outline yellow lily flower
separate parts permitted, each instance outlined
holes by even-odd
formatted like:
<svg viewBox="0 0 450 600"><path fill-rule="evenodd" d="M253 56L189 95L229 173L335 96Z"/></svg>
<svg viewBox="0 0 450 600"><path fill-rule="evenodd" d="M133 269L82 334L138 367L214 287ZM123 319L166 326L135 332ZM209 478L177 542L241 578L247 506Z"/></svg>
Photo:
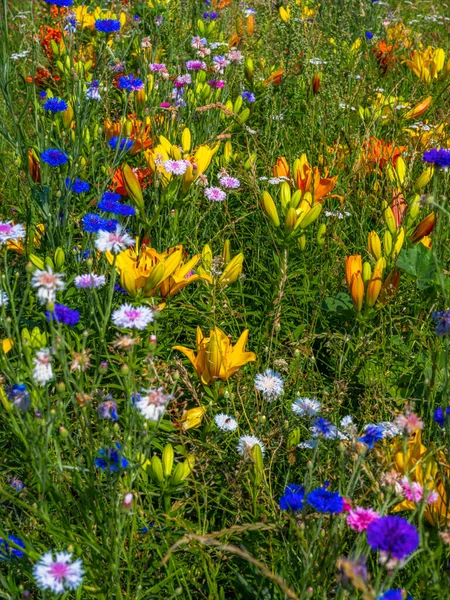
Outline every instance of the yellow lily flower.
<svg viewBox="0 0 450 600"><path fill-rule="evenodd" d="M445 51L441 48L434 49L430 45L424 50L413 50L410 55L410 59L403 62L413 71L413 73L425 83L430 83L438 78L438 74L444 69L445 61Z"/></svg>
<svg viewBox="0 0 450 600"><path fill-rule="evenodd" d="M224 245L222 256L214 259L214 266L213 263L213 257L211 249L209 245L205 245L202 252L202 265L196 269L198 274L206 279L216 283L217 287L221 289L233 283L238 279L242 272L244 256L242 252L231 258L230 244L228 239ZM217 266L222 271L218 274L215 268ZM217 279L212 277L217 273Z"/></svg>
<svg viewBox="0 0 450 600"><path fill-rule="evenodd" d="M0 342L3 353L6 354L11 350L14 344L13 340L9 338L5 338L7 339L4 339Z"/></svg>
<svg viewBox="0 0 450 600"><path fill-rule="evenodd" d="M159 292L162 298L173 296L187 285L201 278L211 282L211 278L205 273L199 274L192 271L201 258L199 253L185 263L185 253L182 245L171 248L160 254L153 248L139 245L137 240L135 248L128 248L117 255L115 265L119 272L121 285L133 297L137 294L138 290L143 289L144 296L154 296ZM114 261L114 256L107 251L106 256L111 265Z"/></svg>
<svg viewBox="0 0 450 600"><path fill-rule="evenodd" d="M210 337L204 337L200 327L197 327L196 341L197 351L197 356L193 350L179 345L172 348L181 352L190 360L203 384L207 385L218 379L226 381L244 365L251 361L256 361L256 355L252 352L245 352L245 347L248 336L248 330L244 330L234 348L229 338L223 331L216 327L215 329L210 331Z"/></svg>
<svg viewBox="0 0 450 600"><path fill-rule="evenodd" d="M204 415L206 414L207 408L203 406L199 406L188 410L184 412L181 418L181 430L186 431L189 429L196 428L200 426L202 422Z"/></svg>

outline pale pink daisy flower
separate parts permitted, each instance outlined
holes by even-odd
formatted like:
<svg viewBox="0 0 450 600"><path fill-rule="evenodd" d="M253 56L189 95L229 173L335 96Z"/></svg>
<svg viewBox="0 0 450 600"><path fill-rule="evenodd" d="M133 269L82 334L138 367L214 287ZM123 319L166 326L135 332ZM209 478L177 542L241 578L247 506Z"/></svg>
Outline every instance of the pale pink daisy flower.
<svg viewBox="0 0 450 600"><path fill-rule="evenodd" d="M219 179L219 181L220 185L225 188L230 189L236 189L240 187L240 183L239 179L228 176L224 176Z"/></svg>
<svg viewBox="0 0 450 600"><path fill-rule="evenodd" d="M400 480L400 482L402 489L402 495L408 500L416 503L420 503L423 497L423 488L421 484L417 482L409 482L407 478L405 477Z"/></svg>
<svg viewBox="0 0 450 600"><path fill-rule="evenodd" d="M138 396L135 400L135 406L144 417L147 420L156 422L160 419L165 410L167 404L172 400L173 396L165 393L164 388L160 387L160 388L144 390Z"/></svg>
<svg viewBox="0 0 450 600"><path fill-rule="evenodd" d="M38 383L45 384L53 378L53 373L51 361L53 360L50 349L46 348L42 348L41 350L37 351L35 356L33 359L34 367L32 373L34 380Z"/></svg>
<svg viewBox="0 0 450 600"><path fill-rule="evenodd" d="M355 508L350 510L347 516L347 524L354 530L360 532L366 531L370 524L376 520L380 518L380 516L377 512L370 508L355 507Z"/></svg>
<svg viewBox="0 0 450 600"><path fill-rule="evenodd" d="M261 449L263 456L265 452L265 448L262 442L256 436L250 435L240 436L237 447L237 451L245 457L248 457L252 455L252 451L255 445L259 445Z"/></svg>
<svg viewBox="0 0 450 600"><path fill-rule="evenodd" d="M112 315L112 320L117 327L126 328L134 328L140 330L142 330L146 328L150 322L154 321L154 313L149 307L145 306L135 307L127 303L122 305L119 309L115 310Z"/></svg>
<svg viewBox="0 0 450 600"><path fill-rule="evenodd" d="M99 275L92 273L86 274L80 275L75 277L74 281L76 288L86 288L91 289L100 287L105 285L106 280L104 275Z"/></svg>
<svg viewBox="0 0 450 600"><path fill-rule="evenodd" d="M174 160L168 159L170 160L165 161L163 165L165 170L169 173L176 175L183 175L186 171L188 166L190 166L189 161L183 160Z"/></svg>
<svg viewBox="0 0 450 600"><path fill-rule="evenodd" d="M117 254L126 248L135 244L135 241L126 233L121 225L118 225L114 232L109 232L104 230L100 230L95 241L95 246L100 252L104 252L108 251Z"/></svg>
<svg viewBox="0 0 450 600"><path fill-rule="evenodd" d="M431 504L438 501L439 499L439 495L437 491L433 490L434 491L429 492L426 497L426 502L427 504Z"/></svg>
<svg viewBox="0 0 450 600"><path fill-rule="evenodd" d="M49 590L54 593L61 594L69 590L76 590L82 583L84 571L82 565L82 561L79 559L72 561L72 554L68 552L62 552L56 553L56 559L53 558L53 552L48 552L41 557L38 563L33 566L33 574L39 588L43 590Z"/></svg>
<svg viewBox="0 0 450 600"><path fill-rule="evenodd" d="M422 430L424 426L423 422L416 414L411 412L411 413L403 415L399 415L394 421L395 425L409 434L411 434L418 430Z"/></svg>
<svg viewBox="0 0 450 600"><path fill-rule="evenodd" d="M240 51L235 49L231 49L228 53L227 55L227 59L232 63L237 64L241 63L244 57Z"/></svg>
<svg viewBox="0 0 450 600"><path fill-rule="evenodd" d="M44 304L48 302L54 302L56 298L56 292L64 289L65 285L63 279L65 274L54 273L49 265L45 270L36 269L33 274L31 284L37 291L37 297L40 303Z"/></svg>
<svg viewBox="0 0 450 600"><path fill-rule="evenodd" d="M13 225L11 221L9 222L0 222L0 244L5 244L9 241L16 241L25 237L25 230L22 224Z"/></svg>
<svg viewBox="0 0 450 600"><path fill-rule="evenodd" d="M210 200L216 202L220 202L224 201L226 197L226 193L222 190L220 188L214 187L209 187L205 189L205 196Z"/></svg>

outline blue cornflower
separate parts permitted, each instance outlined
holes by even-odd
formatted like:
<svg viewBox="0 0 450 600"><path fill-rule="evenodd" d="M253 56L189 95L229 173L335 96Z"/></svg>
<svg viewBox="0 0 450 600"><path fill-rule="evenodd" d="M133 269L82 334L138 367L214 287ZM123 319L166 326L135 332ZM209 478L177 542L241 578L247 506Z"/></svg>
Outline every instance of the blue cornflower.
<svg viewBox="0 0 450 600"><path fill-rule="evenodd" d="M111 148L115 150L116 149L118 144L119 144L119 148L121 150L125 149L124 148L128 151L133 145L134 141L127 138L120 138L118 137L120 136L115 136L110 139L108 143ZM119 139L120 139L120 143L119 143Z"/></svg>
<svg viewBox="0 0 450 600"><path fill-rule="evenodd" d="M56 113L60 112L64 112L68 108L68 104L65 100L58 98L49 98L43 106L43 109L49 112Z"/></svg>
<svg viewBox="0 0 450 600"><path fill-rule="evenodd" d="M432 163L435 167L442 168L450 167L450 150L442 149L431 149L423 153L423 161L428 163Z"/></svg>
<svg viewBox="0 0 450 600"><path fill-rule="evenodd" d="M284 491L283 495L281 497L279 502L279 506L281 510L289 510L294 512L298 512L303 509L305 494L305 490L303 486L295 484L289 484Z"/></svg>
<svg viewBox="0 0 450 600"><path fill-rule="evenodd" d="M129 92L137 91L141 90L145 87L143 82L141 79L137 78L133 75L126 75L128 76L123 76L119 78L118 85L119 89L125 90Z"/></svg>
<svg viewBox="0 0 450 600"><path fill-rule="evenodd" d="M26 384L14 384L7 389L8 398L12 403L15 407L23 411L28 411L30 407L31 403L30 396L25 385Z"/></svg>
<svg viewBox="0 0 450 600"><path fill-rule="evenodd" d="M41 100L45 100L47 97L47 92L43 90L42 89L39 93L39 95L41 99Z"/></svg>
<svg viewBox="0 0 450 600"><path fill-rule="evenodd" d="M450 311L443 311L439 312L435 312L431 315L433 319L437 321L436 324L435 332L437 336L441 336L445 335L450 334Z"/></svg>
<svg viewBox="0 0 450 600"><path fill-rule="evenodd" d="M369 40L373 39L374 35L372 32L368 31L366 31L365 34L366 39Z"/></svg>
<svg viewBox="0 0 450 600"><path fill-rule="evenodd" d="M9 535L7 539L0 539L0 560L5 561L15 557L20 558L25 554L22 551L10 546L8 542L12 542L18 546L25 549L25 545L23 541L19 538L13 535Z"/></svg>
<svg viewBox="0 0 450 600"><path fill-rule="evenodd" d="M75 326L80 320L80 315L79 311L70 308L64 305L60 304L54 304L54 311L46 311L47 319L49 323L54 320L60 323L68 325L71 327Z"/></svg>
<svg viewBox="0 0 450 600"><path fill-rule="evenodd" d="M306 502L319 512L328 513L338 513L342 512L344 505L343 497L338 492L331 492L323 487L314 490L307 495Z"/></svg>
<svg viewBox="0 0 450 600"><path fill-rule="evenodd" d="M445 414L441 407L439 407L435 409L433 418L436 423L443 427L445 426L445 422L448 418L450 414L450 407L446 407Z"/></svg>
<svg viewBox="0 0 450 600"><path fill-rule="evenodd" d="M15 477L14 477L10 480L9 485L16 491L22 491L24 488L25 490L25 485L23 483L19 478Z"/></svg>
<svg viewBox="0 0 450 600"><path fill-rule="evenodd" d="M75 13L71 12L70 12L66 15L65 20L67 24L65 28L65 30L66 30L72 33L76 31L76 29L79 24L76 18L76 17Z"/></svg>
<svg viewBox="0 0 450 600"><path fill-rule="evenodd" d="M97 19L95 22L95 27L99 32L106 33L112 33L120 31L121 27L120 21L115 19Z"/></svg>
<svg viewBox="0 0 450 600"><path fill-rule="evenodd" d="M400 589L391 589L378 596L377 600L413 600L412 596L410 594L408 597L404 596L404 590Z"/></svg>
<svg viewBox="0 0 450 600"><path fill-rule="evenodd" d="M338 431L336 426L326 419L322 417L316 417L313 422L311 428L313 433L313 437L323 437L326 439L336 439L338 436Z"/></svg>
<svg viewBox="0 0 450 600"><path fill-rule="evenodd" d="M382 427L375 425L369 425L366 429L364 435L358 439L360 441L367 445L369 449L373 449L376 442L381 441L384 437L384 431Z"/></svg>
<svg viewBox="0 0 450 600"><path fill-rule="evenodd" d="M67 189L72 191L75 193L79 194L87 192L90 190L90 185L89 183L78 178L72 181L70 178L66 178L65 182L66 186Z"/></svg>
<svg viewBox="0 0 450 600"><path fill-rule="evenodd" d="M56 167L67 163L69 159L68 155L56 148L49 148L41 153L41 159L52 167Z"/></svg>
<svg viewBox="0 0 450 600"><path fill-rule="evenodd" d="M101 469L103 471L113 472L117 472L121 469L124 469L128 466L129 462L125 457L121 455L121 445L117 442L114 447L110 447L106 449L102 449L98 450L98 456L94 462L96 467Z"/></svg>
<svg viewBox="0 0 450 600"><path fill-rule="evenodd" d="M203 13L203 18L205 19L214 20L218 18L218 13L216 12L207 12Z"/></svg>
<svg viewBox="0 0 450 600"><path fill-rule="evenodd" d="M244 91L240 93L242 98L250 103L252 103L256 101L256 99L255 95L251 92L247 91Z"/></svg>
<svg viewBox="0 0 450 600"><path fill-rule="evenodd" d="M123 295L128 295L128 292L118 284L115 284L114 289L114 291Z"/></svg>
<svg viewBox="0 0 450 600"><path fill-rule="evenodd" d="M126 204L122 204L118 201L121 197L120 194L115 193L106 191L103 195L101 200L98 205L99 209L105 212L110 212L110 213L127 217L134 216L136 212L134 207L130 206Z"/></svg>
<svg viewBox="0 0 450 600"><path fill-rule="evenodd" d="M110 419L114 421L118 421L119 417L117 411L117 403L113 401L111 397L108 399L100 403L97 408L97 413L99 418Z"/></svg>
<svg viewBox="0 0 450 600"><path fill-rule="evenodd" d="M119 222L114 219L108 220L104 219L99 215L95 213L87 213L83 218L83 225L84 231L91 233L96 233L101 230L108 231L110 232L115 231Z"/></svg>
<svg viewBox="0 0 450 600"><path fill-rule="evenodd" d="M46 3L58 6L59 7L67 7L72 6L73 2L73 0L45 0Z"/></svg>
<svg viewBox="0 0 450 600"><path fill-rule="evenodd" d="M367 541L373 550L378 550L383 552L394 559L401 560L405 558L415 550L416 550L419 544L419 535L416 528L405 519L399 516L393 516L389 515L380 518L372 522L367 529Z"/></svg>

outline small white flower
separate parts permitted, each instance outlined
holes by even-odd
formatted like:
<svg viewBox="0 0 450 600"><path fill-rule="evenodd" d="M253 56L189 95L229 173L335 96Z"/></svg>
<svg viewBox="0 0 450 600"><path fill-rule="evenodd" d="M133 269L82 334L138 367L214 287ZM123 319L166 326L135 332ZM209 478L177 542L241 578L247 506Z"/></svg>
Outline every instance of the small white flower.
<svg viewBox="0 0 450 600"><path fill-rule="evenodd" d="M281 176L277 177L273 177L268 180L268 183L272 185L277 185L284 182L284 181L288 181L289 183L289 178L284 176Z"/></svg>
<svg viewBox="0 0 450 600"><path fill-rule="evenodd" d="M7 307L6 306L8 305L9 299L8 295L4 292L0 290L0 307L3 306Z"/></svg>
<svg viewBox="0 0 450 600"><path fill-rule="evenodd" d="M145 329L154 319L154 313L149 307L145 306L135 307L127 303L122 305L119 309L115 310L112 315L112 320L117 327L128 328L134 328L140 330Z"/></svg>
<svg viewBox="0 0 450 600"><path fill-rule="evenodd" d="M49 265L45 270L36 269L31 280L31 284L37 291L37 297L41 304L45 304L48 302L54 302L56 299L56 292L64 289L65 285L63 279L65 274L54 273Z"/></svg>
<svg viewBox="0 0 450 600"><path fill-rule="evenodd" d="M255 387L257 390L261 392L265 400L272 401L276 399L283 391L284 381L280 374L269 369L268 369L262 374L257 374L254 381Z"/></svg>
<svg viewBox="0 0 450 600"><path fill-rule="evenodd" d="M104 275L99 275L91 273L76 276L74 280L75 287L80 288L86 288L91 289L100 287L105 285L106 280Z"/></svg>
<svg viewBox="0 0 450 600"><path fill-rule="evenodd" d="M237 451L245 457L252 456L252 450L255 445L259 445L261 449L263 456L265 452L265 448L263 444L256 436L251 435L247 435L239 438L239 442L237 446Z"/></svg>
<svg viewBox="0 0 450 600"><path fill-rule="evenodd" d="M25 231L24 226L20 224L13 225L11 221L7 222L0 222L0 244L5 244L9 241L16 241L25 237Z"/></svg>
<svg viewBox="0 0 450 600"><path fill-rule="evenodd" d="M381 428L383 433L384 438L389 438L391 439L397 436L402 434L402 430L396 425L392 422L387 421L389 422L380 422L377 426Z"/></svg>
<svg viewBox="0 0 450 600"><path fill-rule="evenodd" d="M126 248L135 244L135 241L124 231L122 226L118 225L115 232L109 232L104 230L100 230L95 241L95 246L100 252L104 252L108 251L117 254Z"/></svg>
<svg viewBox="0 0 450 600"><path fill-rule="evenodd" d="M346 415L348 416L343 417L340 422L340 427L343 429L349 430L353 430L355 426L353 421L353 417L350 415Z"/></svg>
<svg viewBox="0 0 450 600"><path fill-rule="evenodd" d="M320 413L321 407L321 403L313 398L297 398L292 404L292 410L296 415L304 417L314 417Z"/></svg>
<svg viewBox="0 0 450 600"><path fill-rule="evenodd" d="M318 442L317 440L311 439L310 439L297 445L298 448L305 449L313 449L317 446Z"/></svg>
<svg viewBox="0 0 450 600"><path fill-rule="evenodd" d="M135 402L136 407L146 420L153 421L158 421L164 413L166 406L173 397L174 396L164 393L164 390L162 387L155 389L142 390L142 393Z"/></svg>
<svg viewBox="0 0 450 600"><path fill-rule="evenodd" d="M34 367L32 373L34 380L38 383L45 384L53 378L53 373L51 361L53 360L50 349L46 348L42 348L41 350L37 351L35 356L33 359Z"/></svg>
<svg viewBox="0 0 450 600"><path fill-rule="evenodd" d="M43 590L49 590L54 593L61 594L69 590L75 590L81 585L84 572L82 565L82 561L78 559L72 562L72 554L68 552L64 552L56 553L56 559L53 558L52 552L48 552L41 557L38 563L33 566L33 574L39 588Z"/></svg>
<svg viewBox="0 0 450 600"><path fill-rule="evenodd" d="M232 417L222 413L215 415L214 421L217 427L223 431L234 431L237 429L238 425L237 421Z"/></svg>

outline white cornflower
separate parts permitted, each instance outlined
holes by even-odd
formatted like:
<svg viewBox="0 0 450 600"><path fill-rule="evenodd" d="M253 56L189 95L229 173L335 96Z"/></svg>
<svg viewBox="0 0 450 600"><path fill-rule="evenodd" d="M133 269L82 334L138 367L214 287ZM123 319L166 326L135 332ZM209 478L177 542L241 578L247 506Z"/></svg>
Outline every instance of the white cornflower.
<svg viewBox="0 0 450 600"><path fill-rule="evenodd" d="M304 442L302 442L296 446L299 448L304 449L313 449L317 447L318 441L313 439L309 439Z"/></svg>
<svg viewBox="0 0 450 600"><path fill-rule="evenodd" d="M49 265L45 270L36 269L31 280L31 284L37 291L37 297L42 305L48 302L54 302L56 299L56 292L64 289L65 285L63 279L65 274L54 273Z"/></svg>
<svg viewBox="0 0 450 600"><path fill-rule="evenodd" d="M377 426L382 430L384 438L393 438L397 436L402 434L402 430L395 424L392 422L387 421L389 422L380 422Z"/></svg>
<svg viewBox="0 0 450 600"><path fill-rule="evenodd" d="M117 254L126 248L135 244L135 241L124 231L122 226L119 224L114 232L109 232L104 230L100 230L95 241L95 246L100 252L104 252L108 251Z"/></svg>
<svg viewBox="0 0 450 600"><path fill-rule="evenodd" d="M173 396L165 393L164 388L160 387L161 388L154 389L142 390L142 394L139 394L135 402L136 407L146 420L158 422L165 410L166 406Z"/></svg>
<svg viewBox="0 0 450 600"><path fill-rule="evenodd" d="M11 221L7 222L0 222L0 244L5 244L9 241L16 241L25 237L25 230L23 225L19 224L13 225Z"/></svg>
<svg viewBox="0 0 450 600"><path fill-rule="evenodd" d="M181 160L173 160L169 159L164 162L163 166L166 171L171 174L176 175L184 175L187 169L190 165L189 161Z"/></svg>
<svg viewBox="0 0 450 600"><path fill-rule="evenodd" d="M352 415L347 415L340 420L340 427L345 430L351 430L352 432L355 430L355 426Z"/></svg>
<svg viewBox="0 0 450 600"><path fill-rule="evenodd" d="M276 399L283 391L284 381L280 374L269 369L268 369L262 374L257 374L254 381L255 388L262 393L265 400L272 401Z"/></svg>
<svg viewBox="0 0 450 600"><path fill-rule="evenodd" d="M51 361L53 360L50 349L46 348L42 348L41 350L37 351L35 356L33 359L34 367L32 373L34 380L38 383L45 384L53 378L53 373Z"/></svg>
<svg viewBox="0 0 450 600"><path fill-rule="evenodd" d="M75 287L80 288L86 288L91 289L100 287L105 285L106 280L104 275L99 275L91 273L76 276L74 280Z"/></svg>
<svg viewBox="0 0 450 600"><path fill-rule="evenodd" d="M297 398L292 404L292 410L296 415L304 417L314 417L320 413L321 407L321 403L313 398Z"/></svg>
<svg viewBox="0 0 450 600"><path fill-rule="evenodd" d="M239 438L239 442L237 446L237 451L241 454L246 457L251 456L253 447L256 445L260 446L263 456L265 452L265 448L263 444L256 436L251 435L247 435Z"/></svg>
<svg viewBox="0 0 450 600"><path fill-rule="evenodd" d="M127 303L122 305L119 309L115 310L112 315L112 320L117 327L128 328L134 328L140 330L142 330L146 328L150 322L154 321L154 313L149 307L145 306L135 307Z"/></svg>
<svg viewBox="0 0 450 600"><path fill-rule="evenodd" d="M6 306L8 305L9 299L8 295L4 292L0 290L0 307L3 306L7 307Z"/></svg>
<svg viewBox="0 0 450 600"><path fill-rule="evenodd" d="M56 553L56 559L53 558L52 552L48 552L41 557L38 563L33 566L33 574L39 588L43 590L49 590L54 593L61 594L69 590L75 590L81 585L84 572L82 565L82 561L78 559L72 562L72 554L68 552L62 552Z"/></svg>
<svg viewBox="0 0 450 600"><path fill-rule="evenodd" d="M214 421L217 427L223 431L234 431L237 429L238 425L237 421L232 417L222 413L215 415Z"/></svg>

